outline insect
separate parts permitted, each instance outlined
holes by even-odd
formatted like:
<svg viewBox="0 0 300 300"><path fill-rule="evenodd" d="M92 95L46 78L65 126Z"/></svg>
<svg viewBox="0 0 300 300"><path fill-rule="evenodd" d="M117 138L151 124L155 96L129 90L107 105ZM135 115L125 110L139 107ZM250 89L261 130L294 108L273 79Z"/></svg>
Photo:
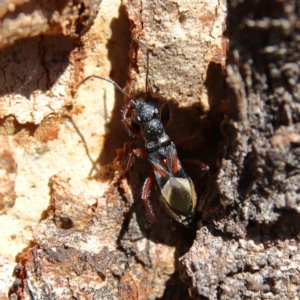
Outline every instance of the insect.
<svg viewBox="0 0 300 300"><path fill-rule="evenodd" d="M149 52L147 52L146 94L145 99L132 100L116 82L109 79L96 75L92 75L86 78L82 83L92 77L104 80L113 84L129 101L123 110L122 115L122 121L130 134L143 137L145 144L145 150L139 149L135 149L129 154L127 163L124 172L128 172L133 163L135 157L147 157L149 162L153 168L153 172L146 179L143 186L141 196L150 219L153 223L155 219L153 211L149 198L150 190L151 185L155 177L159 192L159 200L164 209L172 218L186 226L190 225L194 217L197 201L197 197L192 180L187 176L182 166L182 162L198 167L207 172L209 171L209 167L201 162L190 160L186 160L181 162L178 158L176 147L170 138L166 133L164 128L168 123L170 116L169 104L164 100L160 111L152 104L148 100L149 96L148 79L148 59ZM178 143L181 144L190 140L190 137ZM128 117L128 113L132 113L133 117Z"/></svg>

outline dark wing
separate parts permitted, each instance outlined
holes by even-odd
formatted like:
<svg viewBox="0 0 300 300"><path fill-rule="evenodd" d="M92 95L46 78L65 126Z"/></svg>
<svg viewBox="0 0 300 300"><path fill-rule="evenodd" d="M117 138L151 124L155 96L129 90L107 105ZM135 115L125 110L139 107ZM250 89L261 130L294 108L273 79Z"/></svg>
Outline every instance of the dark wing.
<svg viewBox="0 0 300 300"><path fill-rule="evenodd" d="M193 204L194 190L191 181L184 172L178 159L175 147L169 147L167 154L166 162L154 155L149 154L149 160L153 168L158 186L163 197L171 209L179 212L184 213L188 212Z"/></svg>
<svg viewBox="0 0 300 300"><path fill-rule="evenodd" d="M173 176L171 176L169 180L164 186L161 190L161 193L164 198L172 209L178 212L182 213L186 213L191 209L192 201L192 188L190 184L190 182L188 178L177 178Z"/></svg>

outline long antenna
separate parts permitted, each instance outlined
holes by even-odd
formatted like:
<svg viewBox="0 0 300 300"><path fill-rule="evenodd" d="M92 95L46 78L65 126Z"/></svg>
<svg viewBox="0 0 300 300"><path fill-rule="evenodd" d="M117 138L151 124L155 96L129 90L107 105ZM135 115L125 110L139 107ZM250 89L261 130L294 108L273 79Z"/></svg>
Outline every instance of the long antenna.
<svg viewBox="0 0 300 300"><path fill-rule="evenodd" d="M147 60L146 75L146 98L149 92L148 80L149 74L149 53L150 51L147 47Z"/></svg>
<svg viewBox="0 0 300 300"><path fill-rule="evenodd" d="M82 85L85 82L91 78L95 78L104 80L113 84L124 96L128 98L128 100L132 100L130 98L124 91L115 81L108 79L107 78L96 75L91 75L87 77L78 85L78 87Z"/></svg>
<svg viewBox="0 0 300 300"><path fill-rule="evenodd" d="M147 52L146 69L146 86L145 101L147 100L147 96L149 92L148 77L149 79L149 55L150 51L152 51L151 47L147 46L146 44L135 38L133 38L134 41L141 46L145 48L146 48Z"/></svg>

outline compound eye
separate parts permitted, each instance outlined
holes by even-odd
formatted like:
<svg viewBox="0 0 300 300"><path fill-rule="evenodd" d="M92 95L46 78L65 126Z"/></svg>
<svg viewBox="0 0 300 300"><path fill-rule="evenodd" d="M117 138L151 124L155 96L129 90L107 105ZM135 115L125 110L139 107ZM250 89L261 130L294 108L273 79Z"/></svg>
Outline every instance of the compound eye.
<svg viewBox="0 0 300 300"><path fill-rule="evenodd" d="M158 114L158 110L159 109L155 108L154 113L157 114Z"/></svg>

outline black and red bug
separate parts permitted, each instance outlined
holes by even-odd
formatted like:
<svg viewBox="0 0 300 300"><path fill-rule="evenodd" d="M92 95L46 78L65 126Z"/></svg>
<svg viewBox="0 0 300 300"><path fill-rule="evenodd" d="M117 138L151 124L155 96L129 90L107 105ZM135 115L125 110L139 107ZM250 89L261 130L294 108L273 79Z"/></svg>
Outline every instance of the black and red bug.
<svg viewBox="0 0 300 300"><path fill-rule="evenodd" d="M188 227L194 218L197 201L197 197L193 182L186 174L178 157L176 147L170 138L166 133L164 128L168 123L170 115L168 102L164 101L160 111L152 104L148 102L149 91L148 90L148 60L149 50L147 56L146 93L145 100L141 99L135 100L131 99L117 83L109 79L96 75L92 75L86 78L81 84L92 77L104 80L113 84L129 101L127 106L123 109L122 116L122 121L129 132L134 135L142 136L145 142L145 150L139 149L134 149L129 155L126 167L125 172L129 171L135 157L147 157L153 169L153 173L145 180L142 190L141 196L148 214L151 221L154 222L155 218L149 198L151 184L155 178L160 192L159 199L161 204L165 210L172 218ZM198 161L186 160L186 163L199 167L204 171L208 172L210 167ZM132 117L128 117L129 112L133 112Z"/></svg>

